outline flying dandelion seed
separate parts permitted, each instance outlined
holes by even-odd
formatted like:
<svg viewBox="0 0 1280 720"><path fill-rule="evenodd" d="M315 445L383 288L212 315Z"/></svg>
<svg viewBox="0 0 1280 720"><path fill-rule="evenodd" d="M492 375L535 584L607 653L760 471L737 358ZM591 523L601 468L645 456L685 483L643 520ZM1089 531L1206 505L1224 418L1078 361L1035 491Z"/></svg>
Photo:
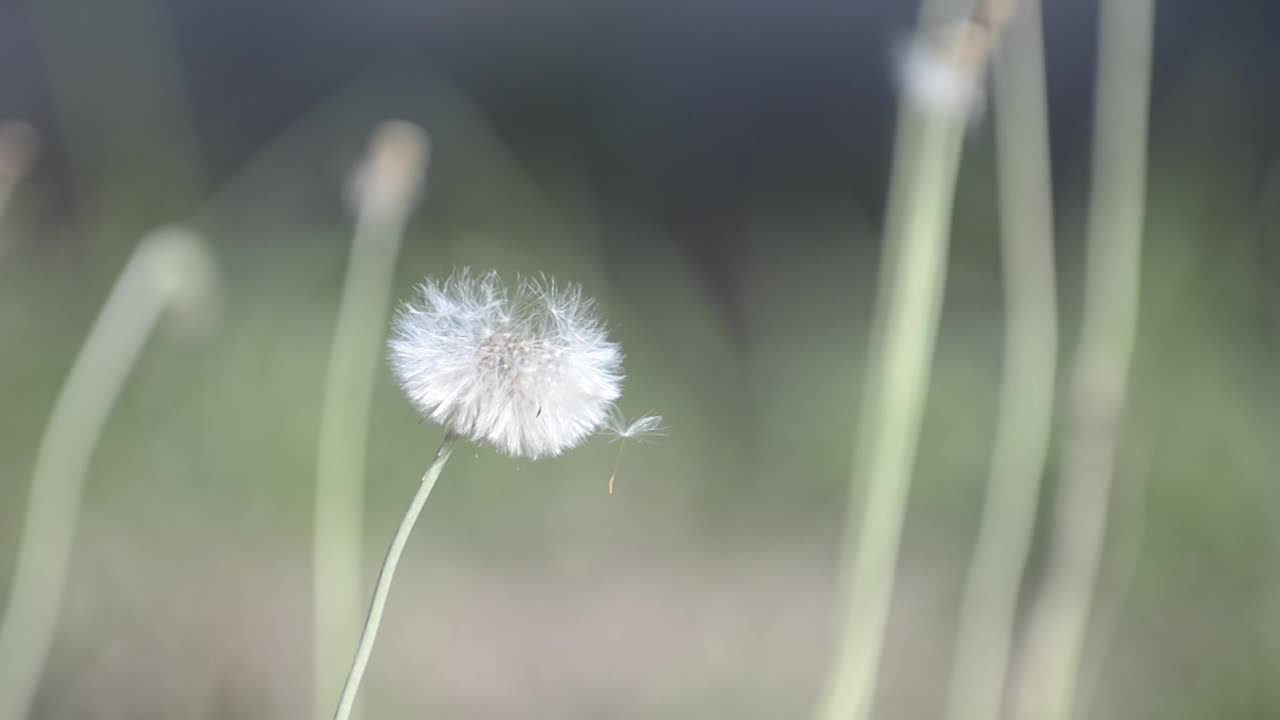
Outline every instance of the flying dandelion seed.
<svg viewBox="0 0 1280 720"><path fill-rule="evenodd" d="M615 412L610 417L606 427L606 432L613 436L609 442L618 442L633 438L643 442L646 438L665 435L661 416L652 415L641 417L629 424L621 414Z"/></svg>
<svg viewBox="0 0 1280 720"><path fill-rule="evenodd" d="M608 493L612 496L616 477L620 463L623 448L628 439L634 439L638 442L644 442L647 438L664 435L661 416L652 415L641 417L632 422L628 423L619 411L615 410L610 416L605 428L605 432L612 436L609 443L618 442L619 446L617 458L608 482Z"/></svg>

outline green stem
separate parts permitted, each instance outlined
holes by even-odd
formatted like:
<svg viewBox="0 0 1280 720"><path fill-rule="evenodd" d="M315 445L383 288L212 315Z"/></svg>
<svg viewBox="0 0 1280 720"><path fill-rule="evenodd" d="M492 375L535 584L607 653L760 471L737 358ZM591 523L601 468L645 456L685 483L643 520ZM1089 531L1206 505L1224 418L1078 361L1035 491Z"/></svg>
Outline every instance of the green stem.
<svg viewBox="0 0 1280 720"><path fill-rule="evenodd" d="M1101 5L1099 54L1092 179L1080 345L1074 360L1067 435L1063 448L1057 501L1044 582L1029 614L1025 657L1012 698L1014 720L1068 720L1073 714L1081 662L1100 566L1138 321L1141 243L1145 210L1146 156L1155 0L1104 0Z"/></svg>
<svg viewBox="0 0 1280 720"><path fill-rule="evenodd" d="M159 231L142 240L112 289L57 398L37 453L8 601L0 628L0 720L23 720L28 717L51 648L68 573L83 489L92 455L112 409L151 332L166 309L207 271L212 262L202 242L183 231Z"/></svg>
<svg viewBox="0 0 1280 720"><path fill-rule="evenodd" d="M849 518L861 511L862 523L846 527L843 623L833 661L816 717L822 720L862 720L869 716L885 633L903 523L941 309L953 199L967 117L965 107L941 107L909 89L902 104L891 185L885 250L878 293L871 359L856 442L854 481L865 483L865 497L851 492Z"/></svg>
<svg viewBox="0 0 1280 720"><path fill-rule="evenodd" d="M996 434L992 452L989 481L977 543L967 579L948 696L947 720L996 720L1004 693L1019 589L1030 547L1051 430L1057 354L1057 335L1051 181L1040 0L1023 0L1013 17L994 68L996 145L999 173L1001 236L1006 314L1004 360Z"/></svg>
<svg viewBox="0 0 1280 720"><path fill-rule="evenodd" d="M425 139L420 129L406 123L392 122L380 127L373 137L357 191L357 224L342 294L328 366L318 440L313 553L314 585L314 712L318 719L335 700L346 659L356 641L361 599L362 524L365 456L372 395L399 248L425 161Z"/></svg>
<svg viewBox="0 0 1280 720"><path fill-rule="evenodd" d="M414 496L391 542L376 583L369 611L361 635L354 659L334 715L334 720L346 720L350 717L357 693L367 666L380 625L395 572L406 543L415 523L456 443L457 436L450 432L445 437L433 461L423 476L418 491Z"/></svg>

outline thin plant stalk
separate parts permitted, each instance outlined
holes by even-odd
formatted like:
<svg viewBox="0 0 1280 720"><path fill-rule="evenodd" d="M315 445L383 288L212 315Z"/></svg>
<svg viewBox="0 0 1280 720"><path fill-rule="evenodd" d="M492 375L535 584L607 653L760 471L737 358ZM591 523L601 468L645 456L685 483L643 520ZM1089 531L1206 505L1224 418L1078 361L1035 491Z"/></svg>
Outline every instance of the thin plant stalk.
<svg viewBox="0 0 1280 720"><path fill-rule="evenodd" d="M401 556L410 534L456 443L457 435L450 431L444 439L433 461L423 476L420 485L392 539L376 583L371 603L350 670L333 716L334 720L348 720L352 713L358 691L374 646L393 579Z"/></svg>
<svg viewBox="0 0 1280 720"><path fill-rule="evenodd" d="M390 301L393 277L405 224L412 208L426 163L426 138L418 127L399 121L379 127L352 188L357 211L357 224L341 298L327 374L317 450L317 476L314 536L314 705L316 717L323 717L337 696L345 664L356 641L361 603L363 483L371 398Z"/></svg>
<svg viewBox="0 0 1280 720"><path fill-rule="evenodd" d="M1072 716L1091 608L1099 572L1138 319L1141 241L1145 208L1146 152L1155 0L1103 0L1101 11L1091 205L1087 241L1081 338L1073 369L1068 433L1061 458L1060 482L1045 577L1029 617L1025 652L1013 698L1013 717L1019 720L1066 720Z"/></svg>
<svg viewBox="0 0 1280 720"><path fill-rule="evenodd" d="M1100 569L1100 587L1106 590L1097 594L1091 616L1082 663L1082 678L1078 681L1077 702L1084 717L1095 717L1090 708L1097 704L1097 690L1104 676L1112 646L1123 620L1145 543L1146 517L1146 493L1151 464L1154 460L1156 431L1141 439L1130 438L1118 463L1121 472L1127 479L1111 504L1109 519L1108 553Z"/></svg>
<svg viewBox="0 0 1280 720"><path fill-rule="evenodd" d="M954 192L969 111L969 103L952 101L971 97L975 76L985 60L988 35L984 27L967 22L939 48L916 50L929 53L930 73L939 73L950 85L941 96L935 96L937 76L927 86L917 87L908 75L895 151L886 230L886 243L876 307L876 322L855 449L854 481L866 487L861 497L852 492L848 516L861 512L861 524L847 527L843 553L848 574L844 581L843 604L836 607L843 617L834 657L816 713L818 720L865 720L870 714L887 622L904 517L941 309Z"/></svg>
<svg viewBox="0 0 1280 720"><path fill-rule="evenodd" d="M190 302L192 289L207 284L212 275L212 261L203 242L181 230L163 230L150 235L140 243L112 289L55 402L36 457L7 605L0 626L0 720L24 720L28 717L50 652L67 580L84 483L95 447L126 381L154 327L167 310Z"/></svg>
<svg viewBox="0 0 1280 720"><path fill-rule="evenodd" d="M993 64L996 143L1006 319L1003 375L988 486L976 547L967 579L947 703L947 720L996 720L999 716L1009 663L1020 583L1029 553L1052 424L1057 348L1057 325L1050 160L1040 0L1023 0L1011 20L1005 39Z"/></svg>

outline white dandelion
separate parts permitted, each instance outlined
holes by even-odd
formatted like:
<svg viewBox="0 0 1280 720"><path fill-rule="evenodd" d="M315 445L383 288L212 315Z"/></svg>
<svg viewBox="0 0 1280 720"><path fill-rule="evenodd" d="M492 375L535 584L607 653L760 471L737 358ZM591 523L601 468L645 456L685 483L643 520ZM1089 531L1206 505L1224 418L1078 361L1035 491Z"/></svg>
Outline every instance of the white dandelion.
<svg viewBox="0 0 1280 720"><path fill-rule="evenodd" d="M621 439L659 431L660 419L648 416L628 425L615 411L623 377L621 347L610 340L591 300L576 286L561 287L546 279L524 281L509 293L495 272L473 275L464 269L444 280L426 280L419 288L419 297L400 308L389 344L391 367L414 408L447 428L446 435L397 529L376 582L368 616L334 718L348 720L380 626L395 571L409 535L459 438L488 442L509 455L533 459L558 455L606 426Z"/></svg>
<svg viewBox="0 0 1280 720"><path fill-rule="evenodd" d="M443 281L428 280L420 286L418 300L404 305L395 322L390 351L392 369L415 409L463 438L490 443L511 456L533 458L556 455L576 445L607 423L614 402L621 395L622 349L609 339L592 303L576 286L558 287L550 280L525 280L510 294L494 272L476 276L464 270Z"/></svg>

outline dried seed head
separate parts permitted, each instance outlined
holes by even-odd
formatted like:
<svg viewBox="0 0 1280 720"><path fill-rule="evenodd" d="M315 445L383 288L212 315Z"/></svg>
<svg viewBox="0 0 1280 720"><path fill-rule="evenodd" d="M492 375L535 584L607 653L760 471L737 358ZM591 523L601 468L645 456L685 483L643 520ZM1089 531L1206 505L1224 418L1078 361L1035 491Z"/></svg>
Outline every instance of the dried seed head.
<svg viewBox="0 0 1280 720"><path fill-rule="evenodd" d="M153 291L165 298L167 327L181 337L192 339L203 337L213 332L221 320L224 303L224 290L216 259L207 241L191 230L181 227L160 227L141 240L137 254L140 272L144 272Z"/></svg>
<svg viewBox="0 0 1280 720"><path fill-rule="evenodd" d="M985 48L975 48L976 31L972 30L972 23L962 23L957 26L950 26L930 35L915 37L898 49L898 79L904 95L917 109L940 115L951 115L972 119L982 110L984 96L981 70L985 62Z"/></svg>
<svg viewBox="0 0 1280 720"><path fill-rule="evenodd" d="M510 294L495 272L476 276L464 270L442 281L428 280L419 287L419 299L404 305L397 316L389 345L392 369L411 402L419 412L466 438L490 443L511 456L534 458L557 455L577 444L606 423L614 402L622 392L621 347L610 341L591 301L576 287L559 288L549 280L524 281Z"/></svg>

